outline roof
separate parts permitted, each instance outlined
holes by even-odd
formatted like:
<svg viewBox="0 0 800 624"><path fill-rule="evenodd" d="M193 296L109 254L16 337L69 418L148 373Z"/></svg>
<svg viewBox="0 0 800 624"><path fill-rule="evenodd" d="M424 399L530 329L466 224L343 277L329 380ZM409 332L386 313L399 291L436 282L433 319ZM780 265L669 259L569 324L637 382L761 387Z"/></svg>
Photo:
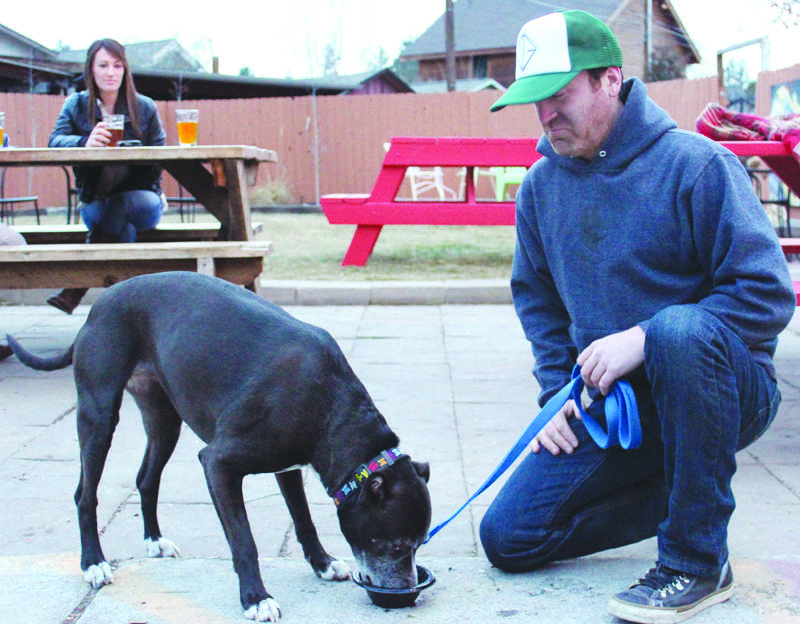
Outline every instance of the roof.
<svg viewBox="0 0 800 624"><path fill-rule="evenodd" d="M22 45L31 49L35 54L37 58L54 58L54 52L43 45L7 27L0 24L0 35L6 36L10 39L16 41Z"/></svg>
<svg viewBox="0 0 800 624"><path fill-rule="evenodd" d="M203 67L175 38L163 40L124 44L126 57L131 68L146 68L188 71L198 71ZM57 57L60 61L84 64L87 54L87 49L81 50L66 50L59 52Z"/></svg>
<svg viewBox="0 0 800 624"><path fill-rule="evenodd" d="M453 5L454 31L454 53L473 53L490 50L497 52L501 51L513 53L520 28L527 21L557 10L581 9L589 12L608 23L627 2L623 0L559 0L557 5L550 0L456 0ZM415 60L441 56L445 51L444 13L421 36L406 46L400 54L402 60ZM679 35L683 38L683 42L699 62L699 55L669 0L664 0L662 4L675 20L680 30Z"/></svg>
<svg viewBox="0 0 800 624"><path fill-rule="evenodd" d="M162 100L181 99L226 99L268 97L294 97L312 95L340 95L358 89L371 78L381 76L385 79L391 77L400 84L398 92L412 92L412 88L388 69L349 76L330 76L319 78L295 79L282 79L227 75L205 72L177 72L173 70L162 70L139 69L132 71L137 90L154 98Z"/></svg>
<svg viewBox="0 0 800 624"><path fill-rule="evenodd" d="M389 67L353 75L298 79L282 79L220 74L201 71L202 65L174 39L124 44L134 80L138 91L158 100L189 99L228 99L266 97L293 97L311 95L338 95L363 90L367 83L378 81L388 86L393 92L410 93L414 90ZM56 53L1 25L0 33L43 53L35 58L0 55L0 82L6 78L17 84L26 84L32 69L39 80L55 83L63 90L71 86L82 88L84 66L87 50L64 50Z"/></svg>
<svg viewBox="0 0 800 624"><path fill-rule="evenodd" d="M359 89L369 82L376 79L380 79L392 85L397 93L414 92L412 87L395 73L391 68L386 67L380 69L354 74L342 76L326 76L315 80L323 83L329 87L333 87L337 86L344 92L353 91Z"/></svg>
<svg viewBox="0 0 800 624"><path fill-rule="evenodd" d="M484 90L491 90L506 91L505 87L493 78L472 78L468 79L456 79L455 91L460 92L474 92ZM447 91L447 81L424 81L426 82L413 83L411 86L415 93L443 93Z"/></svg>

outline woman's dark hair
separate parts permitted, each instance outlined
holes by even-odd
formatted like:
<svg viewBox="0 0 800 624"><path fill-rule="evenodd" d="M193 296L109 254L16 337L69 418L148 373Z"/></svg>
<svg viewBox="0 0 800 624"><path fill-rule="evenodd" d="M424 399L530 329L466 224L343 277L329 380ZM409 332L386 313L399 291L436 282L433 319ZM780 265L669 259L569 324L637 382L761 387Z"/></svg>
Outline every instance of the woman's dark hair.
<svg viewBox="0 0 800 624"><path fill-rule="evenodd" d="M124 46L114 39L105 38L94 41L88 49L84 72L85 83L89 94L88 113L90 124L94 125L96 117L97 101L99 95L93 72L93 65L96 54L102 49L122 62L124 69L124 76L119 90L114 113L127 113L135 135L140 137L140 111L137 98L137 93L133 81L126 55Z"/></svg>

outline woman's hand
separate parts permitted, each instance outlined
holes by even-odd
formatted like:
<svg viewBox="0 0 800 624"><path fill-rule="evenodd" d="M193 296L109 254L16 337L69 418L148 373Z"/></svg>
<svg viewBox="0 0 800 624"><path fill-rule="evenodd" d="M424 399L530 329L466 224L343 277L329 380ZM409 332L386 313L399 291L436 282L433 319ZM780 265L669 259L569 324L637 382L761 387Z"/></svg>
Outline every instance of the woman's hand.
<svg viewBox="0 0 800 624"><path fill-rule="evenodd" d="M93 129L86 141L85 147L89 148L106 147L111 139L111 134L105 127L104 122L98 122L96 126Z"/></svg>

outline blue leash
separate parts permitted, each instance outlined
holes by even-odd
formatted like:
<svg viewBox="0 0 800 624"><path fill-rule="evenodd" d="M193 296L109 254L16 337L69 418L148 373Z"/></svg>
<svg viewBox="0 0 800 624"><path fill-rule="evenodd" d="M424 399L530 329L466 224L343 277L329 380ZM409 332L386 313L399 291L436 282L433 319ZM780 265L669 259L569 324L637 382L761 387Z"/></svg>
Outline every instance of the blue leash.
<svg viewBox="0 0 800 624"><path fill-rule="evenodd" d="M546 403L540 412L532 421L506 456L478 490L452 515L429 532L426 543L457 516L478 496L493 484L514 462L533 439L558 412L571 397L580 411L582 421L591 437L600 448L607 449L618 445L625 449L637 448L641 443L642 435L635 395L629 383L625 381L616 381L603 403L607 427L605 429L582 407L581 396L584 386L580 373L580 367L576 365L573 369L571 381L566 385Z"/></svg>

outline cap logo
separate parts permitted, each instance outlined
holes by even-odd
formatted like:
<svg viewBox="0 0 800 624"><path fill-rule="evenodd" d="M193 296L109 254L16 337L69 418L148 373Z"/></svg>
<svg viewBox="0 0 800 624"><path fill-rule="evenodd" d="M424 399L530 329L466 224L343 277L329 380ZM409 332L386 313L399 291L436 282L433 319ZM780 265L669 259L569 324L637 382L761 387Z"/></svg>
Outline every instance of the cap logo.
<svg viewBox="0 0 800 624"><path fill-rule="evenodd" d="M518 71L524 72L537 50L536 46L524 33L520 35L518 42L517 55Z"/></svg>
<svg viewBox="0 0 800 624"><path fill-rule="evenodd" d="M568 43L567 25L562 13L554 13L526 23L519 34L517 42L517 56L516 79L537 75L550 73L567 72L571 71L571 66Z"/></svg>

